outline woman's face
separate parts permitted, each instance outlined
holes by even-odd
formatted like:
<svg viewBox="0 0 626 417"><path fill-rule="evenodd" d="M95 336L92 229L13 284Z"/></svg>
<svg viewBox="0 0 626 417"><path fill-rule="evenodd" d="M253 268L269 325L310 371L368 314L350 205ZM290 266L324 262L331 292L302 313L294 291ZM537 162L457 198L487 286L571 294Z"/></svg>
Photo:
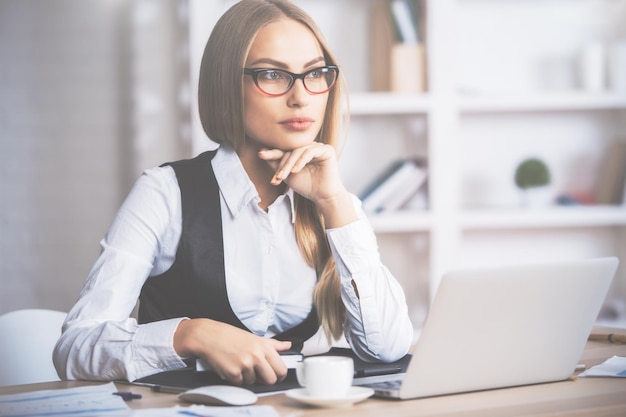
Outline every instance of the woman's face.
<svg viewBox="0 0 626 417"><path fill-rule="evenodd" d="M329 93L317 94L313 95L306 91L301 79L296 80L292 87L286 94L278 96L269 96L258 89L250 75L244 75L244 84L245 127L248 143L258 147L275 148L288 151L312 143L315 139L322 125ZM260 30L253 41L246 62L245 68L268 68L285 70L298 74L326 65L322 50L313 33L305 26L293 20L284 19L269 24Z"/></svg>

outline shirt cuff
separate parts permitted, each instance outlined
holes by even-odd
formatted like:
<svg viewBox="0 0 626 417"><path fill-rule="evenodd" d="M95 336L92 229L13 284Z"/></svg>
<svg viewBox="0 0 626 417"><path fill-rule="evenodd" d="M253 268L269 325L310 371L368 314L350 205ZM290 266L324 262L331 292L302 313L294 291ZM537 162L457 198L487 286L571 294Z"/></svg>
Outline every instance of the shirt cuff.
<svg viewBox="0 0 626 417"><path fill-rule="evenodd" d="M186 367L185 363L179 355L175 352L173 345L173 340L174 334L179 324L184 318L177 318L160 321L140 325L135 335L132 354L133 359L128 371L128 379L131 381L149 375L157 373Z"/></svg>
<svg viewBox="0 0 626 417"><path fill-rule="evenodd" d="M339 275L343 277L358 275L364 270L380 264L380 257L375 235L368 221L364 219L361 219L339 228L327 229L326 233L335 259Z"/></svg>

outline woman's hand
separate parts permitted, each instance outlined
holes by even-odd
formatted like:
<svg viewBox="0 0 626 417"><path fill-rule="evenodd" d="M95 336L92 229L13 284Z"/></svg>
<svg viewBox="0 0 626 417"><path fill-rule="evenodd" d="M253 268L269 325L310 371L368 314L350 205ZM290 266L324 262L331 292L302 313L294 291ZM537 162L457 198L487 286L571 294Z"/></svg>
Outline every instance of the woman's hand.
<svg viewBox="0 0 626 417"><path fill-rule="evenodd" d="M327 227L339 227L356 220L357 216L351 198L341 180L335 148L330 145L315 142L309 145L289 151L285 151L277 149L262 149L258 154L260 158L266 161L275 172L271 181L272 185L278 185L283 181L299 194L315 203L324 217Z"/></svg>
<svg viewBox="0 0 626 417"><path fill-rule="evenodd" d="M291 348L291 342L280 341L258 336L228 324L208 319L192 319L181 321L174 336L174 348L178 355L182 357L195 356L207 362L214 371L223 379L236 384L249 384L258 383L273 384L284 379L287 374L287 369L278 352L284 351Z"/></svg>

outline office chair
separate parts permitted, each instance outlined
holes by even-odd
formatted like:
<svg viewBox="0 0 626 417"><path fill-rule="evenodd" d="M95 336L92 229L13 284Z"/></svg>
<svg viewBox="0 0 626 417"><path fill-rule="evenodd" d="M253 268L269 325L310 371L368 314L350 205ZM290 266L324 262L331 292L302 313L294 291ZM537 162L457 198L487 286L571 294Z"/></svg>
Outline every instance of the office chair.
<svg viewBox="0 0 626 417"><path fill-rule="evenodd" d="M59 379L52 361L52 352L57 340L60 336L62 325L67 313L58 311L42 309L22 309L0 315L0 377L0 386L52 381L58 381Z"/></svg>

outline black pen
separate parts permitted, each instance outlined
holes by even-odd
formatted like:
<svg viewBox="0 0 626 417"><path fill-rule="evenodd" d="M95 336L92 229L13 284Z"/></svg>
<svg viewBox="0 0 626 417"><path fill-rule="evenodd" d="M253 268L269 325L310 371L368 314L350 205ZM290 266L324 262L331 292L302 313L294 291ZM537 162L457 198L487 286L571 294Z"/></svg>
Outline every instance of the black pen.
<svg viewBox="0 0 626 417"><path fill-rule="evenodd" d="M376 376L391 374L400 373L402 370L402 368L395 366L390 366L388 367L378 367L370 369L360 369L355 371L354 377L358 378Z"/></svg>
<svg viewBox="0 0 626 417"><path fill-rule="evenodd" d="M134 399L141 399L142 395L140 394L136 394L132 392L114 392L113 395L115 395L119 396L125 401L130 401Z"/></svg>

